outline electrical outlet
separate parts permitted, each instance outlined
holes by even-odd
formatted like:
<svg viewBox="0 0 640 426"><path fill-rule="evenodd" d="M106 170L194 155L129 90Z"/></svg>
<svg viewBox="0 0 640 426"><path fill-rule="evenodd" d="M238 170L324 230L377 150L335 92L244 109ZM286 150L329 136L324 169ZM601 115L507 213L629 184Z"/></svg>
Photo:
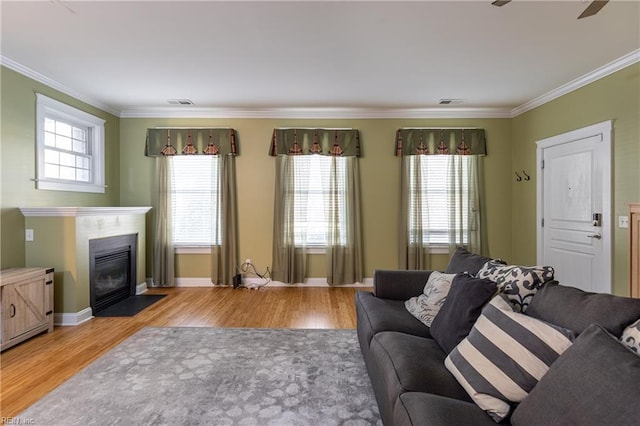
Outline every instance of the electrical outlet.
<svg viewBox="0 0 640 426"><path fill-rule="evenodd" d="M250 264L252 263L250 258L246 258L245 260L245 264Z"/></svg>
<svg viewBox="0 0 640 426"><path fill-rule="evenodd" d="M30 242L34 241L34 230L32 229L25 229L25 241L30 241Z"/></svg>
<svg viewBox="0 0 640 426"><path fill-rule="evenodd" d="M628 216L619 216L619 228L628 228L629 226L629 220Z"/></svg>

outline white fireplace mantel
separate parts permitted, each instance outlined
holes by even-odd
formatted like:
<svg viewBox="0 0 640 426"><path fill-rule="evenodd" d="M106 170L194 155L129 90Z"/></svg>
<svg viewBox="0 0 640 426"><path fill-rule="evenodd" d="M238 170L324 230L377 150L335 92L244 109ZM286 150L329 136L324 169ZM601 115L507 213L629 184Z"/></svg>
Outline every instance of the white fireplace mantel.
<svg viewBox="0 0 640 426"><path fill-rule="evenodd" d="M127 215L131 215L146 214L152 207L141 206L143 207L19 207L24 217L71 217L94 216Z"/></svg>

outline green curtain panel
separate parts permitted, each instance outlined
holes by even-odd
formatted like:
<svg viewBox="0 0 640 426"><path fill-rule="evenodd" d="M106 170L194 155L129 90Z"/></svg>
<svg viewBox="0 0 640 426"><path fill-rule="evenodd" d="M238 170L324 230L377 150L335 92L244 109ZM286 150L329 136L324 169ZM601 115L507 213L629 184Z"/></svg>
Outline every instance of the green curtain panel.
<svg viewBox="0 0 640 426"><path fill-rule="evenodd" d="M273 132L271 144L269 151L269 156L288 155L306 155L315 154L331 156L348 156L361 157L361 151L359 130L355 129L317 128L276 128Z"/></svg>
<svg viewBox="0 0 640 426"><path fill-rule="evenodd" d="M145 150L145 155L151 157L183 155L238 155L237 134L234 129L230 128L148 128Z"/></svg>
<svg viewBox="0 0 640 426"><path fill-rule="evenodd" d="M395 153L396 156L414 155L478 155L482 156L486 155L486 142L484 129L466 128L447 129L425 128L402 128L397 130L396 136Z"/></svg>

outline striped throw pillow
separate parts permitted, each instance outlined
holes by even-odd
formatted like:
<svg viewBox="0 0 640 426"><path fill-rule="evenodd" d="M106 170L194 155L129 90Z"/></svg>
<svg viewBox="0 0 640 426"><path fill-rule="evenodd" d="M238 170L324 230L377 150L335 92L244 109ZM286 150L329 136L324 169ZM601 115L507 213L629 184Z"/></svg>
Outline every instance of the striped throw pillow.
<svg viewBox="0 0 640 426"><path fill-rule="evenodd" d="M485 308L469 334L445 359L445 366L450 371L479 407L486 411L497 423L509 416L511 404L522 401L547 371L552 363L570 346L575 338L575 333L514 311L505 295L500 294L493 298Z"/></svg>

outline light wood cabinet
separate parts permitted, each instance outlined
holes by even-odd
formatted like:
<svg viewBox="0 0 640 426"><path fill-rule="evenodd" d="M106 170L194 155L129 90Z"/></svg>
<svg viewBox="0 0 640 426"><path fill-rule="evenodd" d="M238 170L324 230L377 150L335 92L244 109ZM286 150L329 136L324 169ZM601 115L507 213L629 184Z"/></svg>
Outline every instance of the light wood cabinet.
<svg viewBox="0 0 640 426"><path fill-rule="evenodd" d="M14 268L0 271L0 303L1 339L0 350L6 349L44 331L53 331L54 268Z"/></svg>
<svg viewBox="0 0 640 426"><path fill-rule="evenodd" d="M629 209L629 251L630 257L629 261L630 269L630 296L636 298L640 298L640 203L636 204L630 204Z"/></svg>

